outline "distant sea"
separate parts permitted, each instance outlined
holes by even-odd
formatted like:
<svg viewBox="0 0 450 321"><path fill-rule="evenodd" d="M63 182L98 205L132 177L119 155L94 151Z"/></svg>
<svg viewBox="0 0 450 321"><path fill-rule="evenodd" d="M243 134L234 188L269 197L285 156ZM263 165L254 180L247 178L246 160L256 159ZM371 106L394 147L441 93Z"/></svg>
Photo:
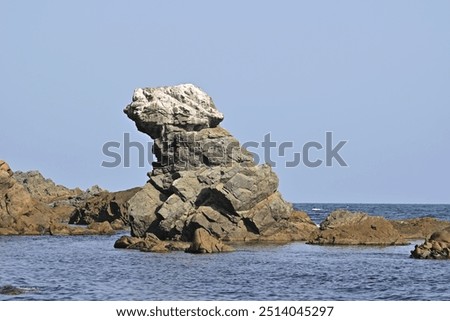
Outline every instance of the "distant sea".
<svg viewBox="0 0 450 321"><path fill-rule="evenodd" d="M434 261L416 260L409 258L409 253L420 240L406 246L383 247L339 246L314 246L299 242L282 245L248 245L240 247L233 253L207 255L194 255L177 252L162 254L113 249L113 244L124 233L113 236L41 237L22 236L18 237L0 236L0 286L11 285L25 289L27 293L17 296L0 295L0 300L296 300L450 300L450 288L447 281L450 261ZM402 219L429 216L450 221L450 205L355 204L295 204L295 208L305 210L317 224L334 209L343 208L355 211L362 211L392 219Z"/></svg>

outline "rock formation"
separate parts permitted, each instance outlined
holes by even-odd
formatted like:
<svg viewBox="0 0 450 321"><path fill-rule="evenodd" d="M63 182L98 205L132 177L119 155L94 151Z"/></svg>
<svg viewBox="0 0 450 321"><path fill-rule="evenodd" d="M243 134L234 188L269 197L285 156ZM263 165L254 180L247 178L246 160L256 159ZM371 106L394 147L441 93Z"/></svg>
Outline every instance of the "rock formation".
<svg viewBox="0 0 450 321"><path fill-rule="evenodd" d="M421 259L450 259L450 226L440 231L435 232L421 245L416 245L414 250L411 253L411 257Z"/></svg>
<svg viewBox="0 0 450 321"><path fill-rule="evenodd" d="M434 232L445 228L450 226L450 221L442 221L435 218L429 217L423 217L417 218L410 219L389 221L393 224L394 228L398 230L402 238L409 239L423 239L428 237Z"/></svg>
<svg viewBox="0 0 450 321"><path fill-rule="evenodd" d="M141 188L135 188L123 191L115 192L109 192L96 185L84 191L78 188L72 189L56 184L50 179L44 177L40 172L35 171L22 172L18 171L13 174L14 179L24 187L30 194L35 199L50 206L55 211L59 212L63 223L82 225L89 225L95 222L107 222L111 223L113 229L117 230L122 229L129 225L129 221L127 209L128 205L128 200Z"/></svg>
<svg viewBox="0 0 450 321"><path fill-rule="evenodd" d="M403 245L407 243L389 221L382 217L378 216L369 216L368 214L360 212L352 212L345 210L336 210L329 215L320 225L319 231L312 233L308 242L309 244L330 245Z"/></svg>
<svg viewBox="0 0 450 321"><path fill-rule="evenodd" d="M132 235L138 237L144 237L150 232L160 239L171 240L192 241L195 237L197 229L203 228L214 237L223 241L278 240L304 240L315 227L314 223L298 217L291 219L293 211L291 204L285 202L278 191L278 178L268 165L255 165L251 156L228 131L219 126L224 117L217 109L209 96L194 85L187 84L172 87L142 88L135 90L131 103L124 110L128 117L134 121L139 130L149 135L154 141L153 151L156 157L148 183L129 200L129 211Z"/></svg>
<svg viewBox="0 0 450 321"><path fill-rule="evenodd" d="M219 240L211 235L211 233L203 228L199 228L195 230L194 235L191 246L185 252L197 254L215 253L226 252L231 252L235 250L232 247L223 243Z"/></svg>
<svg viewBox="0 0 450 321"><path fill-rule="evenodd" d="M13 173L6 162L0 160L0 235L40 235L44 234L57 235L77 235L110 234L114 233L114 229L124 228L122 221L117 222L117 218L127 217L124 204L135 193L128 191L124 192L129 198L120 199L121 194L115 194L110 197L104 196L105 202L109 207L99 212L98 219L99 223L93 219L89 221L84 221L88 226L84 228L69 226L67 223L76 208L74 204L83 207L85 203L77 204L80 200L79 189L71 190L64 187L55 185L51 180L44 179L38 172L19 173ZM114 213L118 216L103 217L109 208L115 208Z"/></svg>

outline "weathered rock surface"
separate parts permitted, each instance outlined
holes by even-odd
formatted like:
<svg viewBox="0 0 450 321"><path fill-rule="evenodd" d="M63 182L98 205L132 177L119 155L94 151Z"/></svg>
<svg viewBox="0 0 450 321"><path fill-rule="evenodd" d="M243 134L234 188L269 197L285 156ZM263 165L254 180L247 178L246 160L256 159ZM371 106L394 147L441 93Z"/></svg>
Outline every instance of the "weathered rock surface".
<svg viewBox="0 0 450 321"><path fill-rule="evenodd" d="M199 228L195 230L193 239L192 244L186 251L187 253L202 254L210 253L231 252L235 250L230 246L225 244L213 236L212 237L211 233L203 228Z"/></svg>
<svg viewBox="0 0 450 321"><path fill-rule="evenodd" d="M421 259L450 259L450 227L445 228L445 229L435 232L421 245L416 245L414 250L411 253L411 257Z"/></svg>
<svg viewBox="0 0 450 321"><path fill-rule="evenodd" d="M115 192L109 192L101 188L96 185L84 191L78 188L70 189L56 184L50 179L45 178L39 171L18 172L13 173L13 176L30 194L35 199L50 206L54 211L58 212L63 222L71 224L84 225L88 225L95 222L109 222L116 231L124 228L129 225L128 210L128 200L142 188L135 188L123 191ZM78 233L78 230L73 233Z"/></svg>
<svg viewBox="0 0 450 321"><path fill-rule="evenodd" d="M12 171L4 161L0 171L0 235L30 234L37 235L46 233L53 220L57 219L57 214L53 211L45 204L34 199L26 189L14 179Z"/></svg>
<svg viewBox="0 0 450 321"><path fill-rule="evenodd" d="M96 191L92 197L103 197L104 203L100 202L83 202L78 190L72 190L56 185L50 180L44 178L37 172L13 173L5 161L0 161L0 235L40 235L44 234L57 235L78 235L111 234L116 230L124 227L124 221L127 222L126 207L126 201L139 189L110 194L104 191L100 192ZM70 216L77 208L75 206L85 209L87 203L92 211L88 213L93 216L92 220L85 219L83 223L90 224L86 227L74 227L67 224ZM95 218L93 203L97 205L99 210ZM88 191L81 193L83 197L92 193Z"/></svg>
<svg viewBox="0 0 450 321"><path fill-rule="evenodd" d="M128 208L133 236L144 238L149 232L164 240L193 241L196 231L203 229L217 239L224 241L278 240L305 240L316 227L312 222L291 217L293 212L292 205L284 201L278 191L278 178L268 165L255 165L251 156L229 132L219 126L224 117L216 108L211 98L205 93L193 85L189 84L171 87L135 89L132 103L127 106L124 111L136 124L137 128L154 139L154 151L157 161L153 163L153 170L149 175L150 181L129 200Z"/></svg>
<svg viewBox="0 0 450 321"><path fill-rule="evenodd" d="M33 198L39 201L44 203L49 204L63 200L69 200L74 199L84 193L80 188L70 189L61 185L57 185L50 179L44 178L42 174L38 171L27 171L29 172L16 171L13 176L17 182L24 186Z"/></svg>
<svg viewBox="0 0 450 321"><path fill-rule="evenodd" d="M135 195L142 188L134 188L125 191L113 192L101 191L85 199L85 201L80 204L76 205L69 222L71 224L87 225L96 222L105 222L114 223L115 229L120 229L129 224L128 209L128 200Z"/></svg>
<svg viewBox="0 0 450 321"><path fill-rule="evenodd" d="M435 218L429 217L421 217L423 218L418 218L402 220L395 220L391 222L394 228L398 230L402 238L409 239L421 239L428 238L433 232L438 231L450 226L450 221L442 221Z"/></svg>
<svg viewBox="0 0 450 321"><path fill-rule="evenodd" d="M308 242L309 244L330 245L403 245L407 243L389 221L382 217L376 216L369 216L368 214L360 212L352 212L345 210L336 210L329 215L320 225L319 231L312 233Z"/></svg>
<svg viewBox="0 0 450 321"><path fill-rule="evenodd" d="M190 247L190 244L186 242L170 241L163 241L158 238L153 234L149 233L143 238L134 237L128 236L123 236L115 242L114 247L120 249L129 249L138 250L144 252L148 252L163 253L173 251L184 251Z"/></svg>

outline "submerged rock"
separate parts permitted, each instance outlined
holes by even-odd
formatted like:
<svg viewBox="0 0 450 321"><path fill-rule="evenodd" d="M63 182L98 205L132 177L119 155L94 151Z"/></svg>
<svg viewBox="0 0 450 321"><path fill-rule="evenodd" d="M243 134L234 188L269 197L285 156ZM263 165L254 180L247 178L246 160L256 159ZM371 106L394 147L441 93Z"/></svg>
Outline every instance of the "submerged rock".
<svg viewBox="0 0 450 321"><path fill-rule="evenodd" d="M359 212L352 212L345 210L336 210L329 215L320 225L319 231L312 233L308 242L309 244L330 245L403 245L408 244L390 222L384 218L379 216L371 216L365 213Z"/></svg>
<svg viewBox="0 0 450 321"><path fill-rule="evenodd" d="M305 240L316 227L312 222L291 220L293 210L291 204L284 201L278 190L278 178L268 165L255 165L251 156L229 132L219 126L224 117L217 109L210 97L196 86L189 84L170 87L135 89L132 102L123 110L136 124L137 128L154 139L153 151L156 157L148 183L128 201L128 207L132 236L144 238L147 233L151 233L163 240L193 241L200 231L205 231L215 238L228 241L277 240Z"/></svg>
<svg viewBox="0 0 450 321"><path fill-rule="evenodd" d="M25 289L19 288L11 285L8 285L4 286L0 286L0 295L7 295L14 296L23 294L27 292Z"/></svg>
<svg viewBox="0 0 450 321"><path fill-rule="evenodd" d="M450 226L440 231L435 232L421 245L416 245L414 250L410 252L412 258L425 259L450 259Z"/></svg>

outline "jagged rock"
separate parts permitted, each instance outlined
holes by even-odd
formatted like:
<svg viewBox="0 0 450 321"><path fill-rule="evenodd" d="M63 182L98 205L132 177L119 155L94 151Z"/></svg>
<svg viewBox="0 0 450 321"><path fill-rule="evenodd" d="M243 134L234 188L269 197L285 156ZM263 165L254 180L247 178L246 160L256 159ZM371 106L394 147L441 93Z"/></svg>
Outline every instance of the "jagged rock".
<svg viewBox="0 0 450 321"><path fill-rule="evenodd" d="M316 226L291 221L292 206L283 200L278 191L278 178L268 165L255 165L251 156L229 132L219 126L224 117L216 108L211 98L205 93L193 85L189 84L171 87L135 89L132 103L127 106L124 111L136 124L137 128L154 139L154 152L157 161L153 163L153 169L149 176L149 182L129 200L129 211L132 236L145 237L146 233L152 233L164 240L191 241L199 228L203 228L219 239L233 241L266 240L282 238L292 240L304 239Z"/></svg>
<svg viewBox="0 0 450 321"><path fill-rule="evenodd" d="M121 225L123 227L129 223L128 210L128 200L136 194L142 188L135 188L117 192L109 192L101 190L96 191L93 195L87 198L84 203L77 205L71 216L69 223L74 224L88 225L94 222L114 222L117 230L120 225L120 221L124 222Z"/></svg>
<svg viewBox="0 0 450 321"><path fill-rule="evenodd" d="M329 215L320 225L320 229L316 232L312 233L308 242L309 244L332 245L403 245L407 243L389 221L382 217L378 216L369 216L368 214L360 212L352 212L345 210L336 210Z"/></svg>
<svg viewBox="0 0 450 321"><path fill-rule="evenodd" d="M116 241L113 248L124 249L130 249L139 250L143 252L150 252L163 253L171 251L185 251L190 246L189 243L184 242L162 241L158 239L154 234L148 233L145 238L141 238L128 236L123 236Z"/></svg>
<svg viewBox="0 0 450 321"><path fill-rule="evenodd" d="M428 237L434 232L445 228L450 226L450 221L442 221L435 218L429 217L423 217L421 218L417 218L401 220L397 220L391 221L392 225L398 230L402 238L409 239L423 239Z"/></svg>
<svg viewBox="0 0 450 321"><path fill-rule="evenodd" d="M42 203L37 200L33 199L25 188L15 180L11 170L7 164L3 162L2 169L0 172L0 234L5 235L27 234L28 235L38 235L47 233L51 222L55 219L56 215L47 205Z"/></svg>
<svg viewBox="0 0 450 321"><path fill-rule="evenodd" d="M0 161L0 171L2 171L6 172L9 176L13 176L14 173L13 172L9 166L5 161L1 160Z"/></svg>
<svg viewBox="0 0 450 321"><path fill-rule="evenodd" d="M210 253L231 252L235 250L232 247L223 243L219 240L211 235L211 233L203 228L198 228L194 233L192 244L186 251L188 253L201 254Z"/></svg>
<svg viewBox="0 0 450 321"><path fill-rule="evenodd" d="M70 189L61 185L57 185L50 179L44 178L42 174L38 171L31 171L25 172L17 171L13 174L17 182L18 182L25 187L32 197L41 202L48 204L62 200L70 199L75 198L83 193L81 189L77 188L73 189Z"/></svg>
<svg viewBox="0 0 450 321"><path fill-rule="evenodd" d="M450 259L450 226L440 231L435 232L421 245L416 245L414 250L410 252L412 258L425 259Z"/></svg>

